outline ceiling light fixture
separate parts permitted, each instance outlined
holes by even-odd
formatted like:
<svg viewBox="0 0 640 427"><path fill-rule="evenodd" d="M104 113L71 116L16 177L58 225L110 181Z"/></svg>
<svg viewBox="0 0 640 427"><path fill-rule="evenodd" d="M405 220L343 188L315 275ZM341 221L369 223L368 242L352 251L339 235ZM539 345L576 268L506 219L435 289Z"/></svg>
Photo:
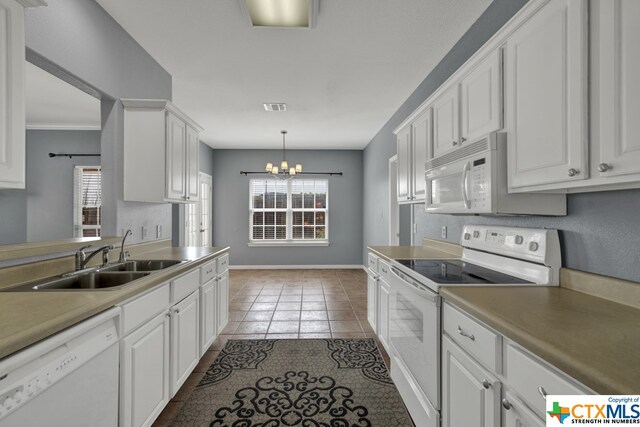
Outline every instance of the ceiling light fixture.
<svg viewBox="0 0 640 427"><path fill-rule="evenodd" d="M242 9L249 22L252 27L278 27L301 28L313 28L316 22L319 0L239 0Z"/></svg>
<svg viewBox="0 0 640 427"><path fill-rule="evenodd" d="M266 163L265 170L269 173L283 179L289 179L297 174L302 172L302 164L299 163L294 166L290 167L286 159L286 154L285 137L287 133L286 129L281 131L282 136L283 150L282 160L279 167L270 162Z"/></svg>

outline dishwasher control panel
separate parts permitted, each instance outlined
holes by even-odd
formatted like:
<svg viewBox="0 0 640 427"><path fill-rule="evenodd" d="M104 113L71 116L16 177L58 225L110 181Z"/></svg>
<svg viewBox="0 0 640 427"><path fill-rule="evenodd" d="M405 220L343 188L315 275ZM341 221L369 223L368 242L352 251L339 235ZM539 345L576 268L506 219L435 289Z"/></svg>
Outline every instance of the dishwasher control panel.
<svg viewBox="0 0 640 427"><path fill-rule="evenodd" d="M117 316L91 330L87 331L52 349L47 349L44 354L35 354L28 349L9 357L15 359L14 368L7 372L0 372L0 421L32 399L41 394L56 383L105 350L118 342ZM25 356L24 364L20 364L19 359L29 350L31 354Z"/></svg>

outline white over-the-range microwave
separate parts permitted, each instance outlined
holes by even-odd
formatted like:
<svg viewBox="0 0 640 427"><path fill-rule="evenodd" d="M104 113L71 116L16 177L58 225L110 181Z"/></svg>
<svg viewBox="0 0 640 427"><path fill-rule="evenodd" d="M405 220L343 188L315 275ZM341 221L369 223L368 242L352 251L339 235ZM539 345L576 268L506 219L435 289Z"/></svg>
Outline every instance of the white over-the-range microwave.
<svg viewBox="0 0 640 427"><path fill-rule="evenodd" d="M484 138L430 160L425 165L426 192L425 211L431 213L497 215L548 215L553 216L566 215L566 196L562 194L518 193L508 193L507 160L507 141L505 132L494 132Z"/></svg>

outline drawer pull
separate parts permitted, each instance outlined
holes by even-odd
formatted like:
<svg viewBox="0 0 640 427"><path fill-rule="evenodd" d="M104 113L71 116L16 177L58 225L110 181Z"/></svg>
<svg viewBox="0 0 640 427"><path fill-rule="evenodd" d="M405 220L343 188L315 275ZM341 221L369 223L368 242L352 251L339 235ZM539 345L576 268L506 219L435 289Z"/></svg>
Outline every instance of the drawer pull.
<svg viewBox="0 0 640 427"><path fill-rule="evenodd" d="M485 389L489 389L491 387L491 383L486 379L485 378L482 382L483 385Z"/></svg>
<svg viewBox="0 0 640 427"><path fill-rule="evenodd" d="M504 409L509 410L510 410L512 406L510 402L505 398L501 400L501 402Z"/></svg>
<svg viewBox="0 0 640 427"><path fill-rule="evenodd" d="M388 274L388 271L386 269L382 268L382 272L386 274Z"/></svg>
<svg viewBox="0 0 640 427"><path fill-rule="evenodd" d="M207 270L206 273L207 274L211 274L213 271L213 269L209 269L211 270Z"/></svg>
<svg viewBox="0 0 640 427"><path fill-rule="evenodd" d="M473 341L475 341L475 337L473 334L469 334L463 331L460 325L458 325L457 330L457 331L460 335L468 338Z"/></svg>
<svg viewBox="0 0 640 427"><path fill-rule="evenodd" d="M540 385L537 389L539 394L546 400L548 394L547 393L545 389L541 386Z"/></svg>

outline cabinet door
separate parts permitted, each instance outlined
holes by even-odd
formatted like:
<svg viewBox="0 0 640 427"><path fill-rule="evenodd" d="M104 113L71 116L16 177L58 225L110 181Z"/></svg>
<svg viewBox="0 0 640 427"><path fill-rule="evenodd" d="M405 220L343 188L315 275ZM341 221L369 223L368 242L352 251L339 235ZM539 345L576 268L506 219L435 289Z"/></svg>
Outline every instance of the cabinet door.
<svg viewBox="0 0 640 427"><path fill-rule="evenodd" d="M459 137L459 86L455 85L436 99L433 105L433 156L437 157L458 147L460 142Z"/></svg>
<svg viewBox="0 0 640 427"><path fill-rule="evenodd" d="M174 306L171 310L171 396L174 396L196 366L200 358L199 325L200 320L199 313L199 292L196 291L179 303Z"/></svg>
<svg viewBox="0 0 640 427"><path fill-rule="evenodd" d="M26 166L25 157L26 148L25 141L25 113L24 90L25 37L24 20L24 9L16 0L0 0L0 155L0 188L25 188L25 170Z"/></svg>
<svg viewBox="0 0 640 427"><path fill-rule="evenodd" d="M185 201L187 186L186 173L187 161L186 163L187 126L182 120L170 113L167 113L167 129L166 154L167 152L166 165L167 170L166 175L167 182L166 185L166 197L168 200L181 201Z"/></svg>
<svg viewBox="0 0 640 427"><path fill-rule="evenodd" d="M534 413L527 408L521 401L514 397L515 396L508 391L505 395L505 400L503 404L503 417L505 421L504 424L505 427L545 427L545 422L537 417Z"/></svg>
<svg viewBox="0 0 640 427"><path fill-rule="evenodd" d="M187 126L186 135L187 165L186 171L187 173L187 200L193 202L197 201L199 198L199 137L197 131Z"/></svg>
<svg viewBox="0 0 640 427"><path fill-rule="evenodd" d="M228 321L229 303L229 276L227 271L220 275L217 280L218 296L218 334L226 327Z"/></svg>
<svg viewBox="0 0 640 427"><path fill-rule="evenodd" d="M412 142L413 150L412 184L414 200L424 201L426 192L425 183L425 163L431 158L432 130L431 109L429 108L415 119L412 123Z"/></svg>
<svg viewBox="0 0 640 427"><path fill-rule="evenodd" d="M377 330L379 338L386 350L389 351L389 308L390 286L383 279L379 279L379 295L377 325L378 326Z"/></svg>
<svg viewBox="0 0 640 427"><path fill-rule="evenodd" d="M640 39L640 3L636 0L614 0L603 2L598 2L600 27L599 47L600 139L600 155L598 172L603 176L613 176L640 172L640 88L638 77L640 73L640 51L637 44Z"/></svg>
<svg viewBox="0 0 640 427"><path fill-rule="evenodd" d="M120 426L125 427L131 427L150 426L161 412L169 400L169 348L170 326L168 316L166 312L158 316L129 335L122 339L121 346L120 417Z"/></svg>
<svg viewBox="0 0 640 427"><path fill-rule="evenodd" d="M499 47L461 81L461 139L463 143L467 141L471 142L492 132L502 128L502 51Z"/></svg>
<svg viewBox="0 0 640 427"><path fill-rule="evenodd" d="M444 334L442 349L443 353L442 366L442 423L443 427L500 427L500 406L501 384L494 376L482 367L455 344Z"/></svg>
<svg viewBox="0 0 640 427"><path fill-rule="evenodd" d="M506 100L505 114L508 144L508 154L509 188L515 188L557 183L557 188L562 188L562 183L588 178L587 159L588 142L586 129L587 109L588 104L586 87L587 59L586 13L587 1L558 0L548 2L531 18L520 27L507 41L505 54Z"/></svg>
<svg viewBox="0 0 640 427"><path fill-rule="evenodd" d="M376 323L377 317L377 296L378 280L376 276L368 274L367 287L367 319L374 332L377 331L377 327Z"/></svg>
<svg viewBox="0 0 640 427"><path fill-rule="evenodd" d="M201 320L200 326L201 338L200 342L201 344L200 353L201 357L208 349L211 346L217 335L217 293L216 280L212 279L205 284L200 288Z"/></svg>
<svg viewBox="0 0 640 427"><path fill-rule="evenodd" d="M401 130L397 135L397 194L398 202L406 202L411 200L411 183L410 179L411 175L411 127L407 125L407 128Z"/></svg>

